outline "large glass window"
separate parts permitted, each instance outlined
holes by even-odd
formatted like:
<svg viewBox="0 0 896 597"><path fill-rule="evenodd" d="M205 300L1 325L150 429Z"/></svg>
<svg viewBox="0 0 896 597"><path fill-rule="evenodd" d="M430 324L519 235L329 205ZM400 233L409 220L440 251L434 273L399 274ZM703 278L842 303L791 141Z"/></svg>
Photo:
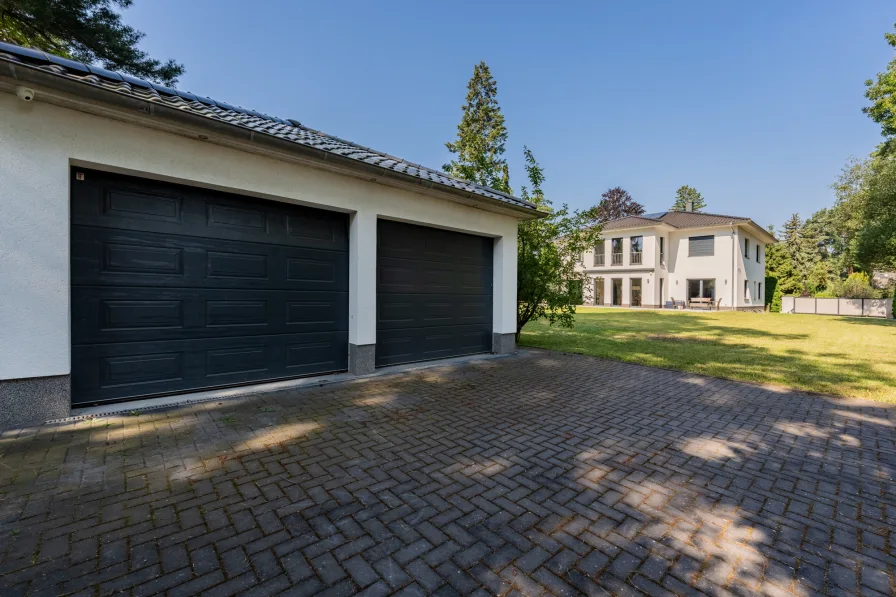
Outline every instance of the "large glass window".
<svg viewBox="0 0 896 597"><path fill-rule="evenodd" d="M612 305L619 306L622 304L622 279L611 279L612 291Z"/></svg>
<svg viewBox="0 0 896 597"><path fill-rule="evenodd" d="M642 254L643 236L634 236L630 238L630 264L634 265L638 265L642 263Z"/></svg>
<svg viewBox="0 0 896 597"><path fill-rule="evenodd" d="M642 302L642 278L631 278L631 289L630 306L641 306Z"/></svg>
<svg viewBox="0 0 896 597"><path fill-rule="evenodd" d="M696 298L702 298L715 299L714 289L715 283L715 279L690 279L687 281L688 289L688 300Z"/></svg>
<svg viewBox="0 0 896 597"><path fill-rule="evenodd" d="M611 254L612 258L611 265L622 265L623 261L623 238L614 238L611 242Z"/></svg>
<svg viewBox="0 0 896 597"><path fill-rule="evenodd" d="M603 239L597 242L594 248L594 266L601 266L605 265L605 243Z"/></svg>

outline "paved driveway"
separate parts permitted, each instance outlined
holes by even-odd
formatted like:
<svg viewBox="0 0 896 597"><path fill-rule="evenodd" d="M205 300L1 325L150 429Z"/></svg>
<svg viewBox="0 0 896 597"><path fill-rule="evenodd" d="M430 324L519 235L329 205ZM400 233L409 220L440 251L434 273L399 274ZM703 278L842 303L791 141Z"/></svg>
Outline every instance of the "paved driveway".
<svg viewBox="0 0 896 597"><path fill-rule="evenodd" d="M0 444L0 594L150 595L389 594L685 594L892 593L896 512L893 473L896 462L896 412L882 405L829 399L577 356L533 351L517 356L245 400L6 433Z"/></svg>

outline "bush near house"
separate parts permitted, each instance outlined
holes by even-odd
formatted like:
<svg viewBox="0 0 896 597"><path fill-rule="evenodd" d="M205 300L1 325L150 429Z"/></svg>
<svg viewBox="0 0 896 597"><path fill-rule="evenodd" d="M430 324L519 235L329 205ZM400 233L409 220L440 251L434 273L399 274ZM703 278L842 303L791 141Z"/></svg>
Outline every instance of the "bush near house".
<svg viewBox="0 0 896 597"><path fill-rule="evenodd" d="M769 311L774 312L781 312L781 291L778 282L778 278L774 276L765 276L765 302L769 307Z"/></svg>
<svg viewBox="0 0 896 597"><path fill-rule="evenodd" d="M839 298L862 299L870 299L887 298L890 294L888 290L874 288L868 275L860 272L856 272L849 275L846 280L838 280L831 283L828 288L822 291L814 293L815 298Z"/></svg>

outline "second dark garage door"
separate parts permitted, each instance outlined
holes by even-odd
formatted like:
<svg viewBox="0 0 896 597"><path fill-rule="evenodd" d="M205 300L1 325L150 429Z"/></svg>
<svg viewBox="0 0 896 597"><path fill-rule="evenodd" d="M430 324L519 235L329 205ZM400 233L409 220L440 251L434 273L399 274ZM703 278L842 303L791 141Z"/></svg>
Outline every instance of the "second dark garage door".
<svg viewBox="0 0 896 597"><path fill-rule="evenodd" d="M85 404L345 370L347 366L348 276L348 243L347 216L333 212L76 168L72 172L71 284L72 288L72 403Z"/></svg>
<svg viewBox="0 0 896 597"><path fill-rule="evenodd" d="M492 331L493 239L386 220L378 220L377 280L377 320L376 367L486 352L492 349Z"/></svg>

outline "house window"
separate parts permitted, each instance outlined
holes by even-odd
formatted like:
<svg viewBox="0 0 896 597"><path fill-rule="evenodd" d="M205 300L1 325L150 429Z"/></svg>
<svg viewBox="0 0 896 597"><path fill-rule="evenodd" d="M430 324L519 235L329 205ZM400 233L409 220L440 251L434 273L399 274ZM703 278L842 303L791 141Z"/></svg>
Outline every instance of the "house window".
<svg viewBox="0 0 896 597"><path fill-rule="evenodd" d="M623 265L623 238L613 238L611 244L611 255L612 259L611 261L611 265Z"/></svg>
<svg viewBox="0 0 896 597"><path fill-rule="evenodd" d="M749 260L750 259L749 244L749 239L744 238L744 256L745 260Z"/></svg>
<svg viewBox="0 0 896 597"><path fill-rule="evenodd" d="M605 266L605 242L602 240L595 245L594 250L594 266Z"/></svg>
<svg viewBox="0 0 896 597"><path fill-rule="evenodd" d="M758 282L758 287L757 298L763 301L764 303L764 298L762 294L762 282Z"/></svg>
<svg viewBox="0 0 896 597"><path fill-rule="evenodd" d="M744 300L749 300L749 282L745 280L744 285Z"/></svg>
<svg viewBox="0 0 896 597"><path fill-rule="evenodd" d="M584 250L579 254L579 258L578 261L583 265L584 265L585 259L585 252Z"/></svg>
<svg viewBox="0 0 896 597"><path fill-rule="evenodd" d="M642 302L642 278L632 278L630 282L631 283L630 292L630 306L641 306Z"/></svg>
<svg viewBox="0 0 896 597"><path fill-rule="evenodd" d="M630 238L630 265L640 265L642 262L642 254L643 236L635 236Z"/></svg>
<svg viewBox="0 0 896 597"><path fill-rule="evenodd" d="M687 297L689 301L696 298L711 299L715 300L715 295L714 291L715 281L714 279L687 279Z"/></svg>
<svg viewBox="0 0 896 597"><path fill-rule="evenodd" d="M664 236L659 238L660 246L660 264L663 265L665 264L665 240Z"/></svg>
<svg viewBox="0 0 896 597"><path fill-rule="evenodd" d="M622 294L622 287L623 283L622 279L611 279L611 293L612 291L611 300L611 304L615 306L621 306Z"/></svg>
<svg viewBox="0 0 896 597"><path fill-rule="evenodd" d="M760 261L760 246L757 244L755 248L756 262L759 263Z"/></svg>
<svg viewBox="0 0 896 597"><path fill-rule="evenodd" d="M689 257L714 256L714 235L708 235L706 236L701 236L689 237Z"/></svg>

